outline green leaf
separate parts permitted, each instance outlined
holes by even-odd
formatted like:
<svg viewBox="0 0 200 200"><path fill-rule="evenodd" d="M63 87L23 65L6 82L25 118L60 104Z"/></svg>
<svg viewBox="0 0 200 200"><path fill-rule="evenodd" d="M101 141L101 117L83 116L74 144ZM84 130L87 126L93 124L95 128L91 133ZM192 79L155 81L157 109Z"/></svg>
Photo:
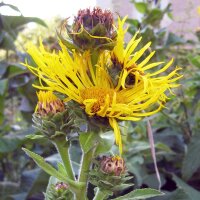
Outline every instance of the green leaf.
<svg viewBox="0 0 200 200"><path fill-rule="evenodd" d="M68 176L66 172L66 170L63 164L64 163L58 162L57 165L58 167L58 171L62 174L64 175L62 176L66 176L64 177Z"/></svg>
<svg viewBox="0 0 200 200"><path fill-rule="evenodd" d="M158 141L155 145L156 148L160 150L162 150L168 153L173 153L173 152L169 147L169 146L163 143L159 142Z"/></svg>
<svg viewBox="0 0 200 200"><path fill-rule="evenodd" d="M15 44L14 45L15 40L11 35L4 31L3 31L1 35L2 39L1 37L0 49L7 50L14 50L16 49Z"/></svg>
<svg viewBox="0 0 200 200"><path fill-rule="evenodd" d="M42 20L39 18L35 17L31 17L15 16L9 16L1 15L2 23L3 21L3 26L4 30L9 31L7 32L12 31L9 29L16 29L23 25L24 25L30 22L34 22L41 25L45 27L47 27L46 23Z"/></svg>
<svg viewBox="0 0 200 200"><path fill-rule="evenodd" d="M8 67L8 76L9 78L13 78L13 77L27 73L28 71L24 66L18 63L11 63L13 64L9 64Z"/></svg>
<svg viewBox="0 0 200 200"><path fill-rule="evenodd" d="M3 6L7 6L16 11L21 13L19 9L17 9L19 8L15 6L10 4L6 4L2 2L0 3L0 7Z"/></svg>
<svg viewBox="0 0 200 200"><path fill-rule="evenodd" d="M183 178L187 180L195 173L200 166L199 151L200 153L200 136L198 135L196 136L194 136L188 146L188 150L185 157L184 158L183 162L182 169Z"/></svg>
<svg viewBox="0 0 200 200"><path fill-rule="evenodd" d="M5 95L3 96L0 95L0 124L2 124L4 120L4 116L5 118L4 113L4 105L5 99Z"/></svg>
<svg viewBox="0 0 200 200"><path fill-rule="evenodd" d="M190 198L183 189L178 189L180 188L176 189L173 193L172 191L172 194L170 194L168 199L166 200L194 200Z"/></svg>
<svg viewBox="0 0 200 200"><path fill-rule="evenodd" d="M11 152L15 150L22 144L22 140L18 139L19 138L8 136L4 136L6 137L0 137L0 153L6 153Z"/></svg>
<svg viewBox="0 0 200 200"><path fill-rule="evenodd" d="M55 177L61 181L67 182L70 186L70 188L72 191L76 191L78 190L86 184L82 182L77 182L70 179L65 176L64 175L62 172L58 171L44 160L44 158L37 154L25 148L22 148L22 150L24 150L28 156L29 156L35 161L37 165L41 168L48 174Z"/></svg>
<svg viewBox="0 0 200 200"><path fill-rule="evenodd" d="M9 65L7 61L3 60L4 61L0 61L0 78L4 75L7 70L7 69ZM1 46L1 45L0 44L0 46Z"/></svg>
<svg viewBox="0 0 200 200"><path fill-rule="evenodd" d="M151 10L147 16L145 18L143 23L152 25L153 26L159 25L161 20L162 20L164 14L160 9L154 8L156 9Z"/></svg>
<svg viewBox="0 0 200 200"><path fill-rule="evenodd" d="M174 20L173 14L171 12L167 12L167 16L172 20Z"/></svg>
<svg viewBox="0 0 200 200"><path fill-rule="evenodd" d="M148 10L147 4L142 2L135 2L134 4L136 9L141 13L145 14Z"/></svg>
<svg viewBox="0 0 200 200"><path fill-rule="evenodd" d="M170 32L167 39L166 44L167 46L181 44L185 43L185 40L182 38L171 32Z"/></svg>
<svg viewBox="0 0 200 200"><path fill-rule="evenodd" d="M99 136L98 143L99 141L99 143L96 149L95 154L98 155L102 153L108 152L111 148L113 145L115 140L114 139L113 132L109 131L110 132L101 133Z"/></svg>
<svg viewBox="0 0 200 200"><path fill-rule="evenodd" d="M184 190L184 191L191 199L192 200L199 200L200 198L200 192L196 190L190 186L178 177L175 175L173 175L173 179L176 183L179 188L183 190Z"/></svg>
<svg viewBox="0 0 200 200"><path fill-rule="evenodd" d="M80 144L82 149L84 152L85 153L86 153L92 148L96 145L97 145L98 141L98 137L97 133L91 132L87 133L81 133L79 137Z"/></svg>
<svg viewBox="0 0 200 200"><path fill-rule="evenodd" d="M140 200L149 198L163 195L165 194L157 190L149 188L144 188L146 189L137 189L131 192L126 195L116 198L115 200Z"/></svg>
<svg viewBox="0 0 200 200"><path fill-rule="evenodd" d="M21 180L21 186L20 184L21 191L19 192L26 192L27 194L26 198L24 198L24 200L36 193L38 193L44 191L48 182L49 176L49 175L42 170L38 168L30 170L27 170L23 171L22 177Z"/></svg>
<svg viewBox="0 0 200 200"><path fill-rule="evenodd" d="M32 140L34 140L43 138L46 137L42 135L30 134L25 137Z"/></svg>
<svg viewBox="0 0 200 200"><path fill-rule="evenodd" d="M130 23L129 24L134 26L137 27L139 26L139 21L136 19L132 19L128 18L126 21L126 23Z"/></svg>
<svg viewBox="0 0 200 200"><path fill-rule="evenodd" d="M4 79L0 80L0 95L3 95L5 92L7 88L8 84L8 79Z"/></svg>
<svg viewBox="0 0 200 200"><path fill-rule="evenodd" d="M62 181L66 181L67 178L65 177L49 164L39 155L33 152L32 152L25 148L22 148L22 150L24 150L28 156L29 156L35 161L37 165L41 168L47 173L52 176L53 176Z"/></svg>
<svg viewBox="0 0 200 200"><path fill-rule="evenodd" d="M191 65L192 65L196 67L200 68L200 56L199 55L189 54L187 57L187 58Z"/></svg>

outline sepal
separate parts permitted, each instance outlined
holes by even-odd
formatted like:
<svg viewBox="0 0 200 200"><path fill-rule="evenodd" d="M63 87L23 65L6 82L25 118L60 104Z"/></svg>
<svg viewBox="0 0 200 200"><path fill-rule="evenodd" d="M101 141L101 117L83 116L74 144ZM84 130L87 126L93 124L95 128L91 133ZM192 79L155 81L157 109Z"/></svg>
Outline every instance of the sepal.
<svg viewBox="0 0 200 200"><path fill-rule="evenodd" d="M55 113L57 114L42 116L37 113L34 113L33 116L34 127L38 129L44 136L51 140L53 140L59 137L60 138L66 138L67 134L70 134L75 128L73 121L74 121L74 117L68 110L64 110L66 111Z"/></svg>

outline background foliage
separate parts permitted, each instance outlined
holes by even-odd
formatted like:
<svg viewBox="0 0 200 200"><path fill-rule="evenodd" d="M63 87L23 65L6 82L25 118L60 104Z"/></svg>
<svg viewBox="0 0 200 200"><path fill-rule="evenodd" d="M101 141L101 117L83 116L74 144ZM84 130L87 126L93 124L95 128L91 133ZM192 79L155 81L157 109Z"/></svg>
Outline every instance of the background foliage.
<svg viewBox="0 0 200 200"><path fill-rule="evenodd" d="M175 65L181 66L184 77L181 81L181 87L175 91L176 96L171 96L170 102L166 104L167 109L165 109L151 118L151 122L154 134L158 165L162 181L162 190L166 195L151 199L162 200L185 200L200 200L200 188L199 184L200 178L200 161L199 157L200 147L200 137L199 133L200 123L200 101L198 101L200 97L200 41L199 32L194 33L196 36L195 41L188 41L164 28L161 28L161 22L166 14L173 20L171 12L170 3L166 8L161 9L158 1L154 1L150 3L147 1L132 1L132 4L142 15L141 19L127 19L129 27L128 31L132 36L139 28L143 37L142 46L148 41L152 41L151 49L156 50L155 60L169 60L172 56L175 61ZM42 192L44 192L48 182L48 175L36 167L34 163L22 152L21 147L26 147L47 158L52 164L59 159L53 146L45 140L38 140L37 137L33 141L33 136L37 132L32 126L31 118L36 103L35 90L31 86L35 79L20 63L30 59L24 51L26 41L31 41L37 43L39 36L43 36L41 31L31 30L24 29L26 24L30 22L37 23L40 27L43 26L42 31L48 33L44 40L45 46L51 50L57 48L55 33L51 28L58 25L58 19L48 27L41 19L33 17L24 17L20 12L18 8L12 5L0 3L0 10L2 6L8 6L20 13L20 16L8 16L0 15L0 130L0 195L3 200L43 199ZM128 122L120 124L125 136L123 136L125 151L124 155L127 162L127 166L129 173L134 175L134 179L130 181L134 182L134 189L150 187L157 189L158 185L152 160L146 132L146 124L145 120L143 122L135 123ZM76 151L76 155L72 156L74 165L78 171L78 164L80 157L80 152Z"/></svg>

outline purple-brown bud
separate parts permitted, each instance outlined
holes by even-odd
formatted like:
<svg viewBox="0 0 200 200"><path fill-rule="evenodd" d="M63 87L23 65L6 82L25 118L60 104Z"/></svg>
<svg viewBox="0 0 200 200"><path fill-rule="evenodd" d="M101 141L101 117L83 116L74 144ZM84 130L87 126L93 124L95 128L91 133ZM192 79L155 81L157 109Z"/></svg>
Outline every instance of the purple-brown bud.
<svg viewBox="0 0 200 200"><path fill-rule="evenodd" d="M115 176L119 176L123 174L124 174L126 169L124 160L122 158L118 156L113 157L109 156L110 157L104 156L103 156L100 162L100 167L102 171L108 174L114 174Z"/></svg>
<svg viewBox="0 0 200 200"><path fill-rule="evenodd" d="M101 49L113 49L115 42L116 33L114 29L113 22L114 24L113 15L109 10L103 10L100 8L95 8L91 11L88 7L87 9L83 9L79 10L77 15L74 19L71 29L65 24L68 34L72 40L74 45L82 51L88 50ZM67 44L66 41L63 43Z"/></svg>
<svg viewBox="0 0 200 200"><path fill-rule="evenodd" d="M56 183L55 187L56 191L67 190L69 188L68 184L61 182L57 182L59 183Z"/></svg>
<svg viewBox="0 0 200 200"><path fill-rule="evenodd" d="M80 31L82 27L87 31L89 32L95 27L99 24L101 24L106 28L106 32L105 35L99 35L102 34L97 32L96 35L110 37L112 32L113 32L113 17L112 13L108 10L104 10L104 11L100 8L94 8L93 10L87 9L79 10L77 15L74 20L73 26L73 30L74 32L78 32Z"/></svg>

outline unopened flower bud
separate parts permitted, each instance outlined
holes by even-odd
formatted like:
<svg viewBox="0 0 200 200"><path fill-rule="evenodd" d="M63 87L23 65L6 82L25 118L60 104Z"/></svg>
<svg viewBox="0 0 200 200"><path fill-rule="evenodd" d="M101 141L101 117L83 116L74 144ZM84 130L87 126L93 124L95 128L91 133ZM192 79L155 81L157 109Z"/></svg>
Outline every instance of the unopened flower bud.
<svg viewBox="0 0 200 200"><path fill-rule="evenodd" d="M39 91L39 93L37 93L38 98L38 102L36 110L36 114L37 113L42 116L45 116L58 113L59 112L63 112L65 109L64 103L51 92L53 91Z"/></svg>
<svg viewBox="0 0 200 200"><path fill-rule="evenodd" d="M55 187L56 191L60 191L67 190L69 188L68 184L61 182L57 182L59 183L56 183Z"/></svg>
<svg viewBox="0 0 200 200"><path fill-rule="evenodd" d="M108 174L114 174L116 176L121 176L119 175L124 174L126 169L124 160L120 157L119 156L111 157L112 156L108 157L104 156L104 158L103 156L100 162L100 167L102 171Z"/></svg>
<svg viewBox="0 0 200 200"><path fill-rule="evenodd" d="M128 175L124 160L121 157L117 156L105 156L98 158L94 163L93 169L89 172L89 182L98 187L103 191L109 191L111 192L118 191L122 190L131 186L133 184L129 184L125 182L130 179L129 175Z"/></svg>
<svg viewBox="0 0 200 200"><path fill-rule="evenodd" d="M113 25L114 21L113 18L113 14L108 10L103 10L100 8L95 8L92 10L89 9L85 9L79 10L77 16L75 16L73 24L71 29L67 28L67 25L66 28L69 36L77 47L82 50L95 49L113 49L115 42L116 33L115 33Z"/></svg>
<svg viewBox="0 0 200 200"><path fill-rule="evenodd" d="M74 124L74 117L70 111L70 110L65 107L65 104L50 91L44 92L46 91L41 91L37 94L38 98L38 103L35 112L33 116L34 127L38 129L44 136L53 141L58 140L65 141L66 135L66 134L70 134L75 128Z"/></svg>

